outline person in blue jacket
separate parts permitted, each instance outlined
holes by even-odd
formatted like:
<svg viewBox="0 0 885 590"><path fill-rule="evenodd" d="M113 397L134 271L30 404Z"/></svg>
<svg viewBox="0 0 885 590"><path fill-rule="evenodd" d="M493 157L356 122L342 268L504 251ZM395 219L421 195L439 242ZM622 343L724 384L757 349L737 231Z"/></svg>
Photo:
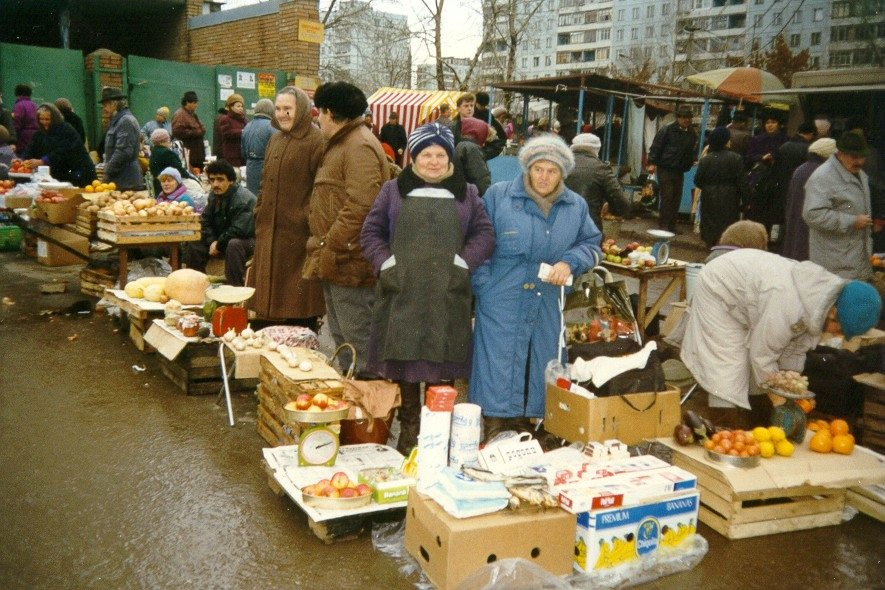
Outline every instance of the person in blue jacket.
<svg viewBox="0 0 885 590"><path fill-rule="evenodd" d="M482 407L486 440L503 429L531 429L530 418L542 418L545 406L544 369L549 361L560 357L560 292L570 276L577 277L596 265L600 258L601 233L590 217L587 203L582 197L564 186L563 180L575 166L573 153L562 139L553 135L544 135L529 139L518 154L523 174L512 181L494 184L484 195L484 205L496 232L496 245L491 259L478 268L472 279L476 299L474 347L468 399ZM551 264L552 268L545 281L538 277L541 263Z"/></svg>

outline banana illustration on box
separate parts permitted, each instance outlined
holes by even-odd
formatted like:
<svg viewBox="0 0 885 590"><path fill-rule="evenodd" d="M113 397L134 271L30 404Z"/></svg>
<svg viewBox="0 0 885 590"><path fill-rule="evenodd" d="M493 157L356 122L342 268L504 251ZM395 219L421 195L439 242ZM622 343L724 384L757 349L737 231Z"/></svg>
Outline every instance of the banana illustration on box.
<svg viewBox="0 0 885 590"><path fill-rule="evenodd" d="M402 463L401 471L407 476L413 478L417 476L418 454L418 448L416 445L412 450L407 458Z"/></svg>

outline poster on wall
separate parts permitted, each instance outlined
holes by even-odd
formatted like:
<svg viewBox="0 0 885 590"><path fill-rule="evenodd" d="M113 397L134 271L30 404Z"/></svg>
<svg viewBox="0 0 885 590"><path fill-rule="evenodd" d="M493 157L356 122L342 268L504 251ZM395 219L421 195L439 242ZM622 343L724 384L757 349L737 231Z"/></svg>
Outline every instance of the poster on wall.
<svg viewBox="0 0 885 590"><path fill-rule="evenodd" d="M226 101L228 97L230 97L233 93L234 95L234 90L231 88L221 88L219 91L219 97L221 101Z"/></svg>
<svg viewBox="0 0 885 590"><path fill-rule="evenodd" d="M258 94L259 98L265 98L274 99L276 92L276 78L275 74L269 73L260 73L257 75L258 83Z"/></svg>
<svg viewBox="0 0 885 590"><path fill-rule="evenodd" d="M218 82L218 86L222 88L233 88L233 80L231 75L225 74L219 74L217 77Z"/></svg>
<svg viewBox="0 0 885 590"><path fill-rule="evenodd" d="M244 72L238 71L236 75L237 76L237 80L236 84L237 88L248 89L255 89L256 87L255 74L251 72Z"/></svg>

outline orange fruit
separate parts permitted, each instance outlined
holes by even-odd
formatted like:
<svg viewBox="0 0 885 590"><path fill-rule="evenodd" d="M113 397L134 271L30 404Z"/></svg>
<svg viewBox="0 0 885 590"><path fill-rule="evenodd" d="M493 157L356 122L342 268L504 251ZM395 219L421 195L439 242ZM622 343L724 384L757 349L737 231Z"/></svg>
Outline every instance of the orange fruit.
<svg viewBox="0 0 885 590"><path fill-rule="evenodd" d="M841 434L833 437L832 440L832 451L839 454L848 455L852 453L855 445L854 437L849 434Z"/></svg>
<svg viewBox="0 0 885 590"><path fill-rule="evenodd" d="M830 424L830 431L832 435L843 435L849 433L849 427L846 421L841 419L834 419Z"/></svg>
<svg viewBox="0 0 885 590"><path fill-rule="evenodd" d="M796 404L802 409L805 414L809 414L813 410L815 406L814 401L809 399L800 399L796 400Z"/></svg>
<svg viewBox="0 0 885 590"><path fill-rule="evenodd" d="M809 446L810 450L820 453L830 453L833 449L833 441L829 434L824 434L825 431L819 431L810 439Z"/></svg>
<svg viewBox="0 0 885 590"><path fill-rule="evenodd" d="M87 193L94 193L95 191L94 187L90 185L88 186L87 186L82 190Z"/></svg>

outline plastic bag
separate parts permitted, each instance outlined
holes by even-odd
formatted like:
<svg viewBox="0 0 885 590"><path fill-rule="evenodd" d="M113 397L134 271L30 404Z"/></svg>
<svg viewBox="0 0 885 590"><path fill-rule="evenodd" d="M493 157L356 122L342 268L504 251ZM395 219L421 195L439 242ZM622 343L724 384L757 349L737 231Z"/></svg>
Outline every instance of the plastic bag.
<svg viewBox="0 0 885 590"><path fill-rule="evenodd" d="M473 572L457 586L457 590L491 590L496 589L505 590L568 590L573 587L565 580L554 575L532 562L522 558L508 558L493 562Z"/></svg>
<svg viewBox="0 0 885 590"><path fill-rule="evenodd" d="M421 569L419 562L410 555L405 548L405 524L404 521L384 522L372 524L372 543L375 550L386 555L395 561L400 572L405 578L415 581L415 587L420 590L432 590L436 587L429 581Z"/></svg>
<svg viewBox="0 0 885 590"><path fill-rule="evenodd" d="M605 341L610 342L615 340L620 336L630 336L639 342L636 319L624 281L614 281L610 272L602 267L596 267L578 279L575 290L567 295L563 309L563 314L566 330L567 344Z"/></svg>
<svg viewBox="0 0 885 590"><path fill-rule="evenodd" d="M155 258L144 258L129 263L128 270L127 281L131 282L144 277L156 277L167 276L173 271L167 260ZM117 283L116 288L121 288Z"/></svg>

